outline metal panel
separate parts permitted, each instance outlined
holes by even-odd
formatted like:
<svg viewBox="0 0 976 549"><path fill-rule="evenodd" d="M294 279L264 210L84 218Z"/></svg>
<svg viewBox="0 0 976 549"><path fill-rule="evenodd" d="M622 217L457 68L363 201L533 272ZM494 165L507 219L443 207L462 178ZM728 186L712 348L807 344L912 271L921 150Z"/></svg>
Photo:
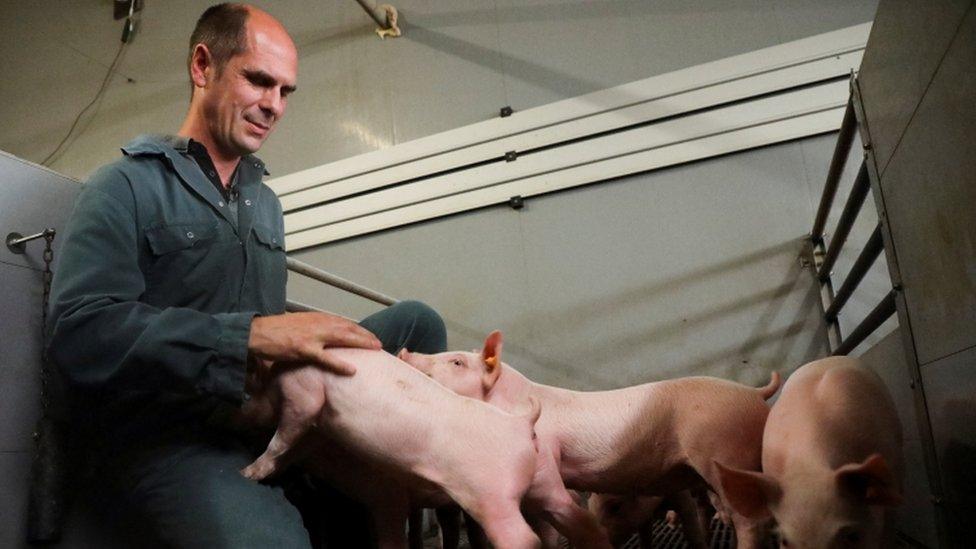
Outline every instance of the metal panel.
<svg viewBox="0 0 976 549"><path fill-rule="evenodd" d="M63 224L81 187L76 181L0 151L0 239L5 240L9 232L17 232L23 235L38 233L48 227L63 228ZM25 254L15 254L9 251L5 245L0 244L0 263L43 269L42 253L44 248L43 240L27 243ZM56 258L60 241L55 237L54 248ZM35 204L30 208L29 203Z"/></svg>
<svg viewBox="0 0 976 549"><path fill-rule="evenodd" d="M526 197L715 156L830 131L840 124L843 111L842 107L693 140L664 147L571 167L565 170L539 174L526 178L447 195L423 202L414 203L309 230L291 233L286 237L288 249L298 249L414 222L504 202L514 195Z"/></svg>
<svg viewBox="0 0 976 549"><path fill-rule="evenodd" d="M947 54L880 183L900 272L920 366L976 344L976 217L973 213L976 202L976 103L973 99L976 81L976 14L976 8L970 12Z"/></svg>
<svg viewBox="0 0 976 549"><path fill-rule="evenodd" d="M930 547L936 547L938 543L935 521L935 510L924 464L923 451L915 414L913 390L918 387L912 382L900 331L896 329L860 356L867 366L881 377L893 399L903 429L905 466L904 489L905 502L893 511L892 520L899 532Z"/></svg>
<svg viewBox="0 0 976 549"><path fill-rule="evenodd" d="M976 371L976 347L971 347L963 351L935 362L922 369L922 375L929 406L937 452L946 490L944 504L947 510L950 535L950 547L966 547L972 545L972 523L976 508L976 475L973 468L976 463Z"/></svg>
<svg viewBox="0 0 976 549"><path fill-rule="evenodd" d="M549 104L512 115L462 127L394 147L335 162L274 179L268 183L283 198L285 209L308 204L500 156L511 150L521 151L721 104L845 75L858 66L871 24L862 24L752 52L722 59ZM327 191L293 198L286 195L311 187L330 183Z"/></svg>
<svg viewBox="0 0 976 549"><path fill-rule="evenodd" d="M29 450L33 448L31 433L39 416L40 404L40 347L41 325L42 275L36 270L0 263L0 312L0 358L0 419L0 452Z"/></svg>
<svg viewBox="0 0 976 549"><path fill-rule="evenodd" d="M882 2L876 15L875 24L859 74L865 109L876 152L879 172L883 175L899 141L913 116L919 100L929 85L938 64L967 11L973 4L973 0L936 0L924 2L896 1Z"/></svg>

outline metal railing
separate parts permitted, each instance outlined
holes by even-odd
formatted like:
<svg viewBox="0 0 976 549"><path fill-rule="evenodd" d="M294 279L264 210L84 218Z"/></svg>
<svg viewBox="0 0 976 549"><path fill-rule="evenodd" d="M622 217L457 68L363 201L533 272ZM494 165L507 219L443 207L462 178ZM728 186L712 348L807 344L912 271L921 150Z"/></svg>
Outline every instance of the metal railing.
<svg viewBox="0 0 976 549"><path fill-rule="evenodd" d="M811 234L812 262L817 280L820 285L825 320L837 343L832 351L832 355L847 355L896 312L896 288L890 291L845 339L841 335L839 325L839 314L880 254L884 247L880 222L876 227L835 295L831 279L832 271L870 189L870 181L866 156L863 160L829 244L825 243L824 230L854 138L857 124L852 97L847 105Z"/></svg>
<svg viewBox="0 0 976 549"><path fill-rule="evenodd" d="M287 269L292 271L362 297L384 305L396 304L399 300L355 283L343 278L293 258L287 258ZM297 301L287 300L285 309L290 312L317 311L323 310Z"/></svg>

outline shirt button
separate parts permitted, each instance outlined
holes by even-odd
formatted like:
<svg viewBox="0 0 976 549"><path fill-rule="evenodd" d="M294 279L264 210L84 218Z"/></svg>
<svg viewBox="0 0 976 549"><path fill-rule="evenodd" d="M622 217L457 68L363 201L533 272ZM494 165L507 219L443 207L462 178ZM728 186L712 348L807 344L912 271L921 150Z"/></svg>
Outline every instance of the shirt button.
<svg viewBox="0 0 976 549"><path fill-rule="evenodd" d="M246 206L251 206L252 204L251 200L250 199L246 199L244 202Z"/></svg>
<svg viewBox="0 0 976 549"><path fill-rule="evenodd" d="M211 170L207 172L210 177L215 177L216 174L215 173L213 170Z"/></svg>
<svg viewBox="0 0 976 549"><path fill-rule="evenodd" d="M186 234L187 238L192 239L195 237L194 233L192 232L187 232Z"/></svg>
<svg viewBox="0 0 976 549"><path fill-rule="evenodd" d="M225 205L223 201L219 201L218 204L220 207L224 207L224 205Z"/></svg>
<svg viewBox="0 0 976 549"><path fill-rule="evenodd" d="M255 167L260 168L260 163L255 162L254 165Z"/></svg>

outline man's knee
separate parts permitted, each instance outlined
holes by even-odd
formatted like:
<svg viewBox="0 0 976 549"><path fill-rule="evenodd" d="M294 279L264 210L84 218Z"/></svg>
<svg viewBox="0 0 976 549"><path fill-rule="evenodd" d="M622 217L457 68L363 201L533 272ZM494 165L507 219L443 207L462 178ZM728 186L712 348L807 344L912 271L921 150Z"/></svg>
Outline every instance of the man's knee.
<svg viewBox="0 0 976 549"><path fill-rule="evenodd" d="M405 300L391 306L390 310L399 323L409 327L409 339L405 344L410 350L428 353L433 353L445 351L447 342L446 328L443 320L439 313L425 303L415 300Z"/></svg>

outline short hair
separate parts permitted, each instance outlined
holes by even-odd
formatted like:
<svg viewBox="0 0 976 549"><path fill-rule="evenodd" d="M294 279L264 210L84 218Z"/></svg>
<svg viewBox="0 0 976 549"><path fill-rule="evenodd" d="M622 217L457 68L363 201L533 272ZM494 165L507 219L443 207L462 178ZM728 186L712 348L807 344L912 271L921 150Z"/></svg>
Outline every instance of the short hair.
<svg viewBox="0 0 976 549"><path fill-rule="evenodd" d="M243 4L229 3L222 3L210 7L201 15L190 38L189 51L187 61L187 69L191 70L193 52L197 44L202 44L206 45L211 54L216 73L218 76L231 58L235 56L246 52L248 47L246 25L249 15L248 9Z"/></svg>

